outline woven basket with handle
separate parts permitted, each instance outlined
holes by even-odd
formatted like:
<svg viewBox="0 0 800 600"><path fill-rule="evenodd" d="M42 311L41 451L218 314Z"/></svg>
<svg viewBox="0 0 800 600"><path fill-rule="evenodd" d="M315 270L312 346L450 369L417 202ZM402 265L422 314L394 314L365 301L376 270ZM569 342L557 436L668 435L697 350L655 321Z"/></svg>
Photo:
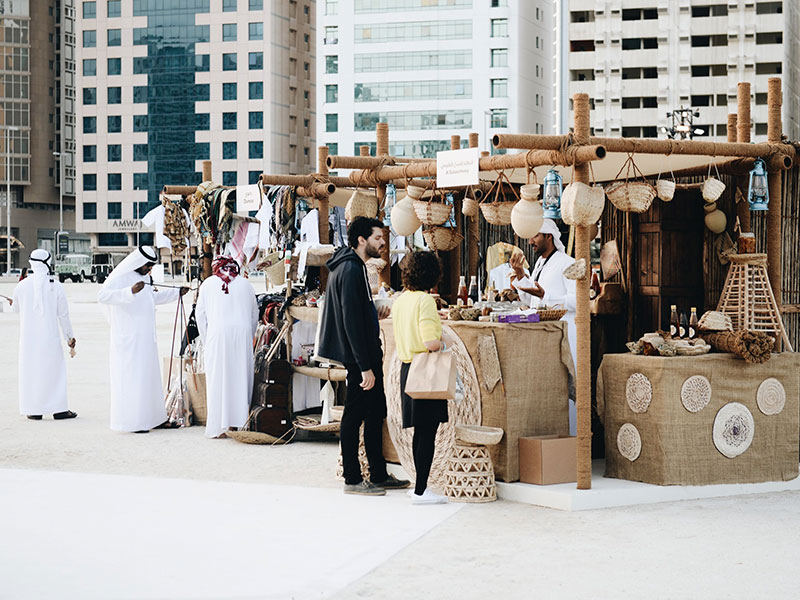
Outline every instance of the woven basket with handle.
<svg viewBox="0 0 800 600"><path fill-rule="evenodd" d="M419 220L425 225L440 225L444 223L449 219L451 211L451 207L445 203L421 200L414 200L413 204L415 212Z"/></svg>
<svg viewBox="0 0 800 600"><path fill-rule="evenodd" d="M511 224L511 212L518 201L508 201L504 202L481 203L480 208L484 218L487 222L493 225L503 226Z"/></svg>
<svg viewBox="0 0 800 600"><path fill-rule="evenodd" d="M463 238L454 228L434 227L423 228L423 235L427 245L431 250L438 251L450 251L457 247Z"/></svg>

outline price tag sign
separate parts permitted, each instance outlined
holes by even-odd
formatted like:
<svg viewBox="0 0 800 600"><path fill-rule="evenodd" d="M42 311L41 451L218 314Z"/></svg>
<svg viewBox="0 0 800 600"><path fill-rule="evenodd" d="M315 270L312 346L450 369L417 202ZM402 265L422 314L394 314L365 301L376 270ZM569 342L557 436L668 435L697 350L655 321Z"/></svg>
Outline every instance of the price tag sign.
<svg viewBox="0 0 800 600"><path fill-rule="evenodd" d="M250 211L259 211L261 204L261 193L260 186L256 185L237 186L236 191L236 201L237 215L247 216Z"/></svg>

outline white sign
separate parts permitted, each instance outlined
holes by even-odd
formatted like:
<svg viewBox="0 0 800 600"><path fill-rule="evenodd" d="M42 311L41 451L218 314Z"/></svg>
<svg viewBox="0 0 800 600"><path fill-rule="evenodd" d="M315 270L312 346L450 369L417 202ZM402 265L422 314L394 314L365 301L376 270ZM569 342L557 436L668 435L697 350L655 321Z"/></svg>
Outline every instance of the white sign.
<svg viewBox="0 0 800 600"><path fill-rule="evenodd" d="M440 188L449 188L479 184L479 166L480 152L478 148L469 148L465 149L437 152L437 170L436 185Z"/></svg>
<svg viewBox="0 0 800 600"><path fill-rule="evenodd" d="M236 199L237 215L247 216L250 211L258 211L261 206L261 189L258 184L243 186L237 186L236 191Z"/></svg>

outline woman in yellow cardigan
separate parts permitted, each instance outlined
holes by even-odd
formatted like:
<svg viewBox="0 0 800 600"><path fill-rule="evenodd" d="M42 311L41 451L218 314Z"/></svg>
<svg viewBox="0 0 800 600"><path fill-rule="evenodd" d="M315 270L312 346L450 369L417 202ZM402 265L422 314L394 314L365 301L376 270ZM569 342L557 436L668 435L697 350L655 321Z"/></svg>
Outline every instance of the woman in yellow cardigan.
<svg viewBox="0 0 800 600"><path fill-rule="evenodd" d="M397 355L402 362L401 373L402 423L404 428L414 427L413 454L416 476L415 489L408 491L414 504L436 504L448 502L446 497L434 493L427 486L435 449L436 432L440 423L448 421L447 401L412 399L405 392L407 377L414 354L437 351L443 348L441 340L442 328L435 300L428 292L439 284L441 269L438 258L433 252L419 251L410 255L402 271L404 291L392 305L392 317Z"/></svg>

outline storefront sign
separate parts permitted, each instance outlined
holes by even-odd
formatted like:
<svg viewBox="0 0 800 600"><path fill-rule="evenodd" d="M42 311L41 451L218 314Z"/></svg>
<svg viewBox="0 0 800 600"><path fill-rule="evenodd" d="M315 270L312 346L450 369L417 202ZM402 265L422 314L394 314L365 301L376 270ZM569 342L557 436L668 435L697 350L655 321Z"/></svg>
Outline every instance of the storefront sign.
<svg viewBox="0 0 800 600"><path fill-rule="evenodd" d="M437 172L436 185L440 188L448 188L479 184L479 165L480 151L476 148L468 148L466 149L437 152Z"/></svg>
<svg viewBox="0 0 800 600"><path fill-rule="evenodd" d="M69 234L66 232L61 232L57 234L58 243L57 241L57 247L58 251L57 254L61 255L69 253Z"/></svg>
<svg viewBox="0 0 800 600"><path fill-rule="evenodd" d="M142 222L141 219L120 219L111 221L111 228L116 232L135 232L141 230L142 226Z"/></svg>

